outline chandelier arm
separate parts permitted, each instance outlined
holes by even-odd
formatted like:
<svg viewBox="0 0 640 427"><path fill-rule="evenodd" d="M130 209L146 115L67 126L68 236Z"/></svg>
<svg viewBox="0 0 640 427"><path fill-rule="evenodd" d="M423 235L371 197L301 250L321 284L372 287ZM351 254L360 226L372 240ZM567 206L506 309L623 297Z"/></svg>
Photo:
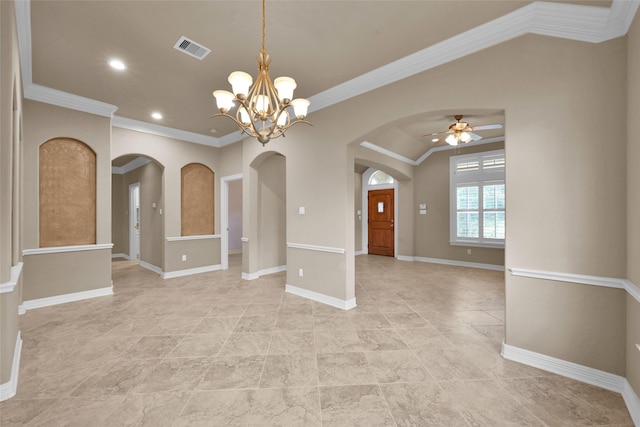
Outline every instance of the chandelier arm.
<svg viewBox="0 0 640 427"><path fill-rule="evenodd" d="M209 117L211 118L220 116L221 117L226 117L234 121L240 128L243 133L246 133L251 136L255 136L253 135L252 135L248 132L245 130L249 127L243 123L238 120L234 117L226 113L218 113L211 116Z"/></svg>

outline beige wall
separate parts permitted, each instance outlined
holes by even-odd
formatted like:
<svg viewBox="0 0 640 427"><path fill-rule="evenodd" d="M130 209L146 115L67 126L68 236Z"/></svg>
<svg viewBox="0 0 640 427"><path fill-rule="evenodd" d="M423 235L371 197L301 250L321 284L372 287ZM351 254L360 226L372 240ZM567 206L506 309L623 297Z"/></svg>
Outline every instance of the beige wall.
<svg viewBox="0 0 640 427"><path fill-rule="evenodd" d="M111 129L110 119L90 114L25 99L24 108L24 198L25 207L24 222L32 225L24 229L24 248L29 249L39 247L38 236L38 150L40 145L52 138L59 137L75 138L87 144L96 154L96 221L97 225L96 234L98 244L111 243L111 164L110 151Z"/></svg>
<svg viewBox="0 0 640 427"><path fill-rule="evenodd" d="M24 280L23 299L26 301L111 287L111 249L98 249L93 250L25 255L24 260Z"/></svg>
<svg viewBox="0 0 640 427"><path fill-rule="evenodd" d="M458 246L449 244L450 238L450 157L454 155L461 155L504 148L504 142L464 147L457 150L438 151L433 153L420 165L416 167L414 173L415 203L412 207L411 211L415 219L415 256L422 257L497 265L504 266L504 249ZM422 203L427 203L427 215L418 215L418 205ZM471 254L467 254L467 249L471 249Z"/></svg>
<svg viewBox="0 0 640 427"><path fill-rule="evenodd" d="M20 234L22 209L20 187L22 152L21 136L22 126L22 84L20 72L14 6L13 2L1 1L0 6L0 68L0 237L0 285L7 284L11 279L11 271L22 259L21 253L22 247ZM21 302L22 282L22 276L11 292L0 293L0 385L10 382L18 329L18 306Z"/></svg>
<svg viewBox="0 0 640 427"><path fill-rule="evenodd" d="M619 289L519 277L510 277L506 295L507 316L507 344L530 350L560 359L623 376L625 375L625 307L626 291ZM517 307L517 313L512 313Z"/></svg>
<svg viewBox="0 0 640 427"><path fill-rule="evenodd" d="M128 184L141 181L141 259L167 272L166 266L173 268L184 265L180 258L183 252L170 250L166 238L181 236L181 180L181 168L190 163L202 163L215 172L215 232L219 233L220 227L220 177L224 176L217 171L221 167L220 158L220 149L170 138L114 127L111 148L111 158L115 159L126 154L137 154L155 160L125 175L124 192L128 195ZM233 164L235 156L240 155L230 148L227 159ZM156 209L151 208L155 201ZM125 231L127 240L129 231ZM144 180L149 185L142 185ZM198 244L194 243L194 251ZM219 238L214 241L219 244ZM160 209L164 212L160 216Z"/></svg>
<svg viewBox="0 0 640 427"><path fill-rule="evenodd" d="M637 13L628 36L627 45L627 176L627 266L626 277L636 286L640 287L640 233L640 189L638 185L640 181L640 140L637 136L637 127L640 116L640 66L640 14ZM637 395L640 396L640 349L636 348L636 344L640 344L640 303L628 295L627 300L627 329L626 358L627 378Z"/></svg>
<svg viewBox="0 0 640 427"><path fill-rule="evenodd" d="M209 238L205 239L167 241L165 246L166 262L163 271L168 272L205 267L209 267L220 264L220 238ZM186 255L186 261L182 261L182 255Z"/></svg>
<svg viewBox="0 0 640 427"><path fill-rule="evenodd" d="M271 155L257 167L259 180L258 205L259 219L258 223L259 255L258 266L259 270L282 266L287 264L287 252L286 245L287 241L286 226L287 222L286 199L286 159L278 155Z"/></svg>
<svg viewBox="0 0 640 427"><path fill-rule="evenodd" d="M112 225L111 229L113 246L112 251L113 254L129 254L128 227L128 193L129 192L124 190L123 174L112 174Z"/></svg>

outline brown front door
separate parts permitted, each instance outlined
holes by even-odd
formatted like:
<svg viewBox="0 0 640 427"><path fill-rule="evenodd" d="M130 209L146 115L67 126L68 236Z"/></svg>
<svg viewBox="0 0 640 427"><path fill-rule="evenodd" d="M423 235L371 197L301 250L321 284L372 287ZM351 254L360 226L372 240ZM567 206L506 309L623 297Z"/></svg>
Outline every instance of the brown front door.
<svg viewBox="0 0 640 427"><path fill-rule="evenodd" d="M373 190L368 192L368 253L376 255L394 256L394 189L387 189L385 190Z"/></svg>

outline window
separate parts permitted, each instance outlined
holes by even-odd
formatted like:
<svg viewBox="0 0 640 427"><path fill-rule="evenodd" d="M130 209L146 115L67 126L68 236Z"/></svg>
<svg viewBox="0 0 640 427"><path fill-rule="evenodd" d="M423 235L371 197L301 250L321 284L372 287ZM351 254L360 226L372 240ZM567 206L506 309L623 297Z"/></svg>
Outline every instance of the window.
<svg viewBox="0 0 640 427"><path fill-rule="evenodd" d="M505 159L504 150L497 150L488 152L457 156L451 156L450 162L451 220L450 243L454 245L466 245L496 247L504 247L505 231L505 183L504 179Z"/></svg>
<svg viewBox="0 0 640 427"><path fill-rule="evenodd" d="M379 170L373 174L369 180L369 185L373 185L392 184L394 183L394 178L386 173Z"/></svg>

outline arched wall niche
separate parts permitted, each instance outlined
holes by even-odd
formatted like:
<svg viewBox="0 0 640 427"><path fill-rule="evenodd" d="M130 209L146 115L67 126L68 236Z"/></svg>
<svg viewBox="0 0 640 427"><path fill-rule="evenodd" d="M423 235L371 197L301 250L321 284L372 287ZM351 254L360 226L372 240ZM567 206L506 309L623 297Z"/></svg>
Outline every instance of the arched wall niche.
<svg viewBox="0 0 640 427"><path fill-rule="evenodd" d="M198 163L191 163L184 166L181 170L181 236L208 235L214 234L214 205L215 183L215 175L213 171L205 165Z"/></svg>
<svg viewBox="0 0 640 427"><path fill-rule="evenodd" d="M48 247L95 244L96 240L96 153L84 142L73 138L59 137L48 140L39 146L39 247Z"/></svg>

